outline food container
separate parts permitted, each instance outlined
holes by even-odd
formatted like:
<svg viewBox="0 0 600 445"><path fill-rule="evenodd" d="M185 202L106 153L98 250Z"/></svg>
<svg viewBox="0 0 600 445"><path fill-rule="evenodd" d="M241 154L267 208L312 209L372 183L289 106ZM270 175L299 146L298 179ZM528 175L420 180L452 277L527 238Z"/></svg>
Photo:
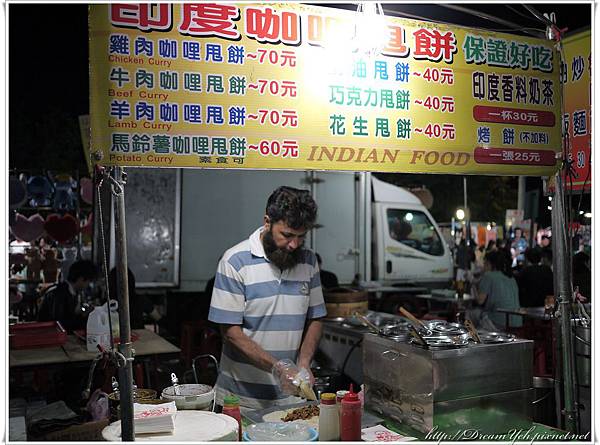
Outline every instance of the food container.
<svg viewBox="0 0 600 445"><path fill-rule="evenodd" d="M145 389L137 388L133 390L133 402L136 403L145 403L143 404L153 403L154 400L157 400L157 391L150 389ZM111 418L114 420L120 418L120 391L114 391L108 395L111 414Z"/></svg>
<svg viewBox="0 0 600 445"><path fill-rule="evenodd" d="M242 437L243 441L252 441L265 442L269 441L280 442L292 442L296 441L301 442L317 441L318 437L318 433L316 429L301 423L289 422L290 423L274 422L264 422L250 425L246 427Z"/></svg>
<svg viewBox="0 0 600 445"><path fill-rule="evenodd" d="M150 389L145 389L137 388L133 390L133 401L138 403L142 400L147 401L145 400L157 399L157 391ZM111 401L116 402L120 402L120 394L119 390L109 394L108 397Z"/></svg>
<svg viewBox="0 0 600 445"><path fill-rule="evenodd" d="M177 409L186 410L201 410L210 411L211 409L215 394L213 387L203 384L181 384L183 385L171 386L166 388L162 391L161 398L170 401L175 401Z"/></svg>
<svg viewBox="0 0 600 445"><path fill-rule="evenodd" d="M333 318L342 317L346 318L352 316L355 312L366 313L368 310L368 293L365 291L360 291L348 288L336 288L328 291L324 292L324 299L328 317Z"/></svg>
<svg viewBox="0 0 600 445"><path fill-rule="evenodd" d="M63 345L67 339L67 334L65 330L58 321L50 321L48 322L31 322L18 324L14 324L9 327L9 333L10 349L16 349L35 348L57 346Z"/></svg>
<svg viewBox="0 0 600 445"><path fill-rule="evenodd" d="M489 344L502 343L511 342L515 340L515 336L511 334L495 332L481 332L479 335L481 342L485 344Z"/></svg>

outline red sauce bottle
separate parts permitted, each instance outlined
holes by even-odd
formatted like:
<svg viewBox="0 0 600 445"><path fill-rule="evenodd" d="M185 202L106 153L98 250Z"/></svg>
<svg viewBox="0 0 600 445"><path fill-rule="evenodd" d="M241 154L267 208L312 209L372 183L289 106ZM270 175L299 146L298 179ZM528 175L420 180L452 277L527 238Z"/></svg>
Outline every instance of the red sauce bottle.
<svg viewBox="0 0 600 445"><path fill-rule="evenodd" d="M240 405L239 398L234 395L224 396L223 403L223 407L222 414L225 414L237 420L238 424L238 440L241 441L242 439L242 427L241 420Z"/></svg>
<svg viewBox="0 0 600 445"><path fill-rule="evenodd" d="M341 407L341 426L340 437L341 441L361 441L361 423L362 409L360 400L357 393L349 392L351 393L346 394L342 400Z"/></svg>

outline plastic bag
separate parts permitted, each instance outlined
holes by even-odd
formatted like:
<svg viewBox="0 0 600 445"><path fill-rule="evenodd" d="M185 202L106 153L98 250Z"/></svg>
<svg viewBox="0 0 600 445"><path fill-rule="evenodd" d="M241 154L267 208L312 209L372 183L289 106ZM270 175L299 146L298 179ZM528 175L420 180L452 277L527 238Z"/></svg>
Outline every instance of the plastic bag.
<svg viewBox="0 0 600 445"><path fill-rule="evenodd" d="M108 394L102 392L100 388L97 388L91 396L86 406L87 411L89 412L93 420L97 421L109 418L110 413L109 408Z"/></svg>

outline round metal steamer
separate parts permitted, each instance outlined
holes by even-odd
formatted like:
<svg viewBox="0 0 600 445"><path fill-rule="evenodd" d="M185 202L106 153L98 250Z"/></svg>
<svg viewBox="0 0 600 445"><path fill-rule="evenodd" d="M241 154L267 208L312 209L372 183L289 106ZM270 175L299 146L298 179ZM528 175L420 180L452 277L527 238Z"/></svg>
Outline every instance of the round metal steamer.
<svg viewBox="0 0 600 445"><path fill-rule="evenodd" d="M463 347L468 346L469 342L468 338L453 337L437 336L432 337L422 337L425 341L430 349L446 349L459 348ZM414 339L412 339L413 344L417 344Z"/></svg>
<svg viewBox="0 0 600 445"><path fill-rule="evenodd" d="M481 338L482 343L487 344L491 344L504 343L511 342L515 340L515 335L505 333L495 332L484 332L479 334L480 340Z"/></svg>
<svg viewBox="0 0 600 445"><path fill-rule="evenodd" d="M177 409L205 410L209 410L215 395L213 387L209 385L201 384L183 384L181 385L168 387L163 390L161 395L162 399L170 401L175 401Z"/></svg>
<svg viewBox="0 0 600 445"><path fill-rule="evenodd" d="M393 340L399 342L405 342L410 338L409 329L409 323L402 322L395 324L382 326L381 329L380 334L385 337Z"/></svg>
<svg viewBox="0 0 600 445"><path fill-rule="evenodd" d="M468 330L461 323L450 323L440 320L426 321L426 328L419 329L419 333L425 341L429 348L438 349L445 349L467 347L471 338ZM411 339L411 343L420 346L415 339Z"/></svg>

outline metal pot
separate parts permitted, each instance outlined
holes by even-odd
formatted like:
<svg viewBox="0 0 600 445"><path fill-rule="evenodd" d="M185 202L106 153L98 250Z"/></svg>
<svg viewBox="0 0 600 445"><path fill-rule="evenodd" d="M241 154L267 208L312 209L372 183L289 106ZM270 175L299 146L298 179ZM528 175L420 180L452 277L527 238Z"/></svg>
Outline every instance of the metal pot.
<svg viewBox="0 0 600 445"><path fill-rule="evenodd" d="M549 378L534 376L533 379L534 397L535 399L532 403L533 419L534 421L542 424L556 427L557 423L556 412L556 404L554 391L555 379Z"/></svg>
<svg viewBox="0 0 600 445"><path fill-rule="evenodd" d="M133 390L133 401L138 402L141 400L148 400L157 398L157 391L150 389L145 389L137 388ZM112 402L116 402L117 405L120 400L120 392L116 391L109 394L108 397Z"/></svg>
<svg viewBox="0 0 600 445"><path fill-rule="evenodd" d="M211 410L211 405L213 405L215 394L213 387L205 384L184 384L171 386L166 388L162 391L161 398L170 401L175 401L177 409L206 410L206 411Z"/></svg>
<svg viewBox="0 0 600 445"><path fill-rule="evenodd" d="M491 344L511 342L515 340L515 336L511 334L504 333L498 332L480 332L479 336L482 343L487 344Z"/></svg>

